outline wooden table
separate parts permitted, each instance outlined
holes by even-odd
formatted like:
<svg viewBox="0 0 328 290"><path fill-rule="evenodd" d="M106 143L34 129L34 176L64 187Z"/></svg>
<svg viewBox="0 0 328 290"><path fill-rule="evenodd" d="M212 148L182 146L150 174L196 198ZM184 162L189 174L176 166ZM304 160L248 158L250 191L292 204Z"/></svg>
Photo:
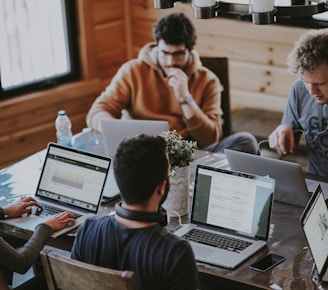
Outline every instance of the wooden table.
<svg viewBox="0 0 328 290"><path fill-rule="evenodd" d="M273 207L271 229L268 247L251 258L233 271L206 264L198 263L198 267L203 289L324 289L328 289L328 285L321 285L312 281L314 276L312 257L308 248L299 220L302 212L302 208L281 203L275 202ZM11 202L16 198L26 195L33 195L36 187L46 150L42 150L19 162L0 171L0 206ZM75 136L74 146L82 149L104 154L104 149L102 136L94 131L86 130ZM268 252L279 254L285 257L285 261L271 270L264 273L256 272L247 268L251 263ZM203 151L197 151L197 159L191 166L191 181L194 179L195 167L198 163L228 168L227 162L224 156ZM49 245L69 250L74 240L74 233L57 238L49 240ZM24 239L28 239L31 233L26 231L7 227L0 223L0 229L3 233ZM107 214L114 208L112 203L101 207L99 214ZM193 189L193 181L189 189ZM174 221L171 227L175 226Z"/></svg>
<svg viewBox="0 0 328 290"><path fill-rule="evenodd" d="M243 289L319 289L312 281L313 264L312 257L306 243L299 220L299 218L302 212L302 208L277 202L274 204L271 225L271 230L268 247L260 252L233 271L223 269L216 267L212 267L205 264L199 264L199 271L203 274L205 278L211 281L218 281L222 280L228 285L233 285L237 288L229 288L232 289L239 289L240 285L244 285ZM264 273L259 273L249 269L248 266L262 256L269 252L275 253L285 257L285 261L271 270ZM327 285L321 289L328 289Z"/></svg>

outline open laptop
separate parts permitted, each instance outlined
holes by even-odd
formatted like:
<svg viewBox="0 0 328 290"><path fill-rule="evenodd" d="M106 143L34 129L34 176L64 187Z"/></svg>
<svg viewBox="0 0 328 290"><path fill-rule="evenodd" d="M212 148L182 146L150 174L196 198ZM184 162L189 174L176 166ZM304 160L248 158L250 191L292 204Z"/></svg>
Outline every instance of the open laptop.
<svg viewBox="0 0 328 290"><path fill-rule="evenodd" d="M48 207L57 211L62 211L67 210L73 212L77 218L74 224L59 231L53 233L52 237L56 237L71 230L76 227L84 221L86 217L97 214L101 199L103 190L111 163L111 158L79 150L71 147L67 147L54 143L49 143L34 198L43 205L43 209L40 213L34 212L32 214L18 218L11 218L1 221L26 230L34 231L36 226L43 221L46 216Z"/></svg>
<svg viewBox="0 0 328 290"><path fill-rule="evenodd" d="M248 174L202 165L197 165L190 224L184 225L174 233L177 235L189 241L192 247L196 260L229 269L233 269L267 245L269 233L275 183L274 179L267 177ZM212 235L216 236L219 235L229 242L236 242L236 247L214 242Z"/></svg>
<svg viewBox="0 0 328 290"><path fill-rule="evenodd" d="M310 197L309 191L305 180L301 165L300 164L282 160L241 152L228 149L225 149L224 152L231 170L234 170L259 175L266 175L275 179L276 182L274 198L277 201L302 207L306 206Z"/></svg>
<svg viewBox="0 0 328 290"><path fill-rule="evenodd" d="M106 155L113 158L120 143L125 139L135 137L141 134L154 135L158 135L164 131L169 131L169 126L167 121L153 120L146 120L124 119L105 119L101 120L101 124L103 135ZM104 190L104 197L110 199L114 199L119 194L119 190L114 176L114 171L112 166L109 173L109 177Z"/></svg>
<svg viewBox="0 0 328 290"><path fill-rule="evenodd" d="M327 282L328 280L328 270L327 272L328 264L328 210L325 198L322 190L320 185L318 185L316 191L312 195L308 204L307 205L300 218L300 221L310 250L312 254L315 265L318 272L319 280Z"/></svg>

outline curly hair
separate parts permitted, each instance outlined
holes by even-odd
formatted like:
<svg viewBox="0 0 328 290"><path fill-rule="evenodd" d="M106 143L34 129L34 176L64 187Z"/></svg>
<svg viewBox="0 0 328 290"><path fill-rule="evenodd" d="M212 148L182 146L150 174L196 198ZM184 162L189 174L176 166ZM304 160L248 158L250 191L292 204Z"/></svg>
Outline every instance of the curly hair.
<svg viewBox="0 0 328 290"><path fill-rule="evenodd" d="M196 34L195 29L193 25L189 19L182 13L174 13L161 18L153 27L153 35L154 39L157 44L161 39L165 41L166 44L171 45L179 45L184 44L188 50L192 49L196 42Z"/></svg>
<svg viewBox="0 0 328 290"><path fill-rule="evenodd" d="M166 147L166 142L161 136L151 136L142 134L142 135L122 141L119 146L115 155L114 162L114 173L118 186L120 190L122 199L128 204L142 204L149 200L157 185L162 181L166 179L168 174L169 164Z"/></svg>
<svg viewBox="0 0 328 290"><path fill-rule="evenodd" d="M305 72L312 72L320 65L324 63L328 65L328 29L320 29L316 30L310 30L306 33L302 35L295 45L293 49L288 56L287 63L290 71L294 73L298 73L301 75Z"/></svg>

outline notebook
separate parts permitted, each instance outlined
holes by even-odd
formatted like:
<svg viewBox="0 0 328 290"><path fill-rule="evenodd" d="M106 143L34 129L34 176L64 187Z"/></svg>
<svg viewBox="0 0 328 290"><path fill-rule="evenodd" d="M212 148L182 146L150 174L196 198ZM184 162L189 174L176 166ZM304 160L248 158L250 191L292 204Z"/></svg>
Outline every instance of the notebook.
<svg viewBox="0 0 328 290"><path fill-rule="evenodd" d="M320 281L328 281L328 270L327 272L328 264L328 210L325 198L322 190L320 185L318 185L316 191L312 195L309 202L301 215L300 220L308 245L313 257L314 263L316 267Z"/></svg>
<svg viewBox="0 0 328 290"><path fill-rule="evenodd" d="M106 155L107 154L109 157L114 158L117 149L120 143L125 139L135 137L141 134L154 135L158 135L164 131L169 131L169 126L167 121L151 120L120 119L119 119L105 119L101 121L101 126L103 134ZM114 175L113 165L109 172L109 177L104 190L104 197L112 199L119 195L119 191Z"/></svg>
<svg viewBox="0 0 328 290"><path fill-rule="evenodd" d="M301 165L297 163L251 154L227 149L225 149L224 152L231 170L234 170L259 175L266 175L275 179L276 182L274 198L277 201L302 207L306 206L310 197L309 191L305 180Z"/></svg>
<svg viewBox="0 0 328 290"><path fill-rule="evenodd" d="M78 217L74 224L59 231L54 232L52 236L56 237L69 231L81 224L87 217L97 214L106 180L111 163L111 158L79 150L71 147L67 147L54 143L49 143L34 198L45 207L40 214L32 214L18 218L5 219L1 222L10 224L23 229L33 231L38 224L44 221L44 213L46 213L46 207L51 207L61 211L66 210L73 212Z"/></svg>
<svg viewBox="0 0 328 290"><path fill-rule="evenodd" d="M175 232L176 235L189 241L192 247L196 260L202 262L230 269L235 268L267 245L269 233L275 183L274 179L267 177L254 175L202 165L197 165L196 169L195 182L191 214L191 223L183 226ZM212 235L219 235L225 237L223 238L237 244L234 246L227 246L221 243L215 244ZM200 240L205 236L205 241Z"/></svg>

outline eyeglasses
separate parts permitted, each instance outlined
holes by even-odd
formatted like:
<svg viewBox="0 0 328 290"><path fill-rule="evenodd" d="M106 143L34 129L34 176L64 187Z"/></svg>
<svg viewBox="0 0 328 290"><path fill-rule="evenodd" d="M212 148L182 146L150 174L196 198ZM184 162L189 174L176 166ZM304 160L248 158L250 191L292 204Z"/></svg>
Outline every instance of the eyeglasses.
<svg viewBox="0 0 328 290"><path fill-rule="evenodd" d="M187 49L176 51L171 53L164 50L159 49L159 51L160 55L164 58L166 58L170 56L174 59L176 60L180 60L184 59L185 56L187 52Z"/></svg>

